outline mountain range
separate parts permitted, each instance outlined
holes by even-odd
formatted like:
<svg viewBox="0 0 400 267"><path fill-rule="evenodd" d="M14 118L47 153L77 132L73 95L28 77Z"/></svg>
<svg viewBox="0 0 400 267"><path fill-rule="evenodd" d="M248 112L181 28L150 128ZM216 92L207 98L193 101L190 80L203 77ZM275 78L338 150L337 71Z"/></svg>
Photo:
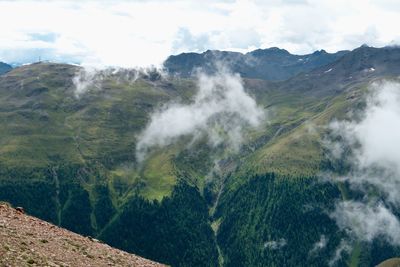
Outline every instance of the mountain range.
<svg viewBox="0 0 400 267"><path fill-rule="evenodd" d="M342 174L347 168L344 162L335 162L328 155L326 140L331 131L325 126L365 107L365 96L371 84L385 80L397 81L400 74L400 47L375 48L363 46L350 51L342 51L331 54L321 50L308 55L293 55L280 48L259 49L245 54L223 51L207 51L201 54L187 53L169 57L164 64L166 74L153 70L110 69L93 72L74 65L41 62L14 68L0 75L0 200L24 207L27 213L80 234L91 236L120 249L172 266L372 266L400 254L400 247L379 237L369 241L351 241L349 232L341 228L330 214L338 201L345 199L361 199L360 193L345 182L320 182L320 173ZM210 107L225 91L217 91L225 85L221 80L233 87L243 88L245 92L266 115L255 127L250 127L253 114L238 133L235 119L222 112L207 121L207 130L198 123L193 131L161 142L157 134L185 128L199 113L181 124L171 123L156 129L154 143L142 160L136 150L151 122L161 122L163 112L188 107ZM198 94L202 86L216 92L203 98ZM242 142L237 146L218 140L231 137ZM210 78L202 81L198 72Z"/></svg>
<svg viewBox="0 0 400 267"><path fill-rule="evenodd" d="M294 76L302 72L306 72L319 67L333 62L350 51L341 51L334 53L328 53L324 50L316 51L312 54L300 55L295 55L291 54L286 50L274 47L266 49L259 49L243 54L238 52L234 52L213 50L208 50L203 53L185 53L168 57L164 64L168 72L183 77L189 77L199 69L205 72L210 73L216 72L219 63L228 68L233 72L238 73L244 77L268 80L274 81L285 80Z"/></svg>
<svg viewBox="0 0 400 267"><path fill-rule="evenodd" d="M5 73L11 70L12 68L13 67L5 63L1 62L0 63L0 75Z"/></svg>

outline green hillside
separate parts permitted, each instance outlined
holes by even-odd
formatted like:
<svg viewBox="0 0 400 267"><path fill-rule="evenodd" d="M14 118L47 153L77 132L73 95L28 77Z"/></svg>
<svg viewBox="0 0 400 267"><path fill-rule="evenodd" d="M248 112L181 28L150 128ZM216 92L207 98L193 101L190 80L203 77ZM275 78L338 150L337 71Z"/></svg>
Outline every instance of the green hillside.
<svg viewBox="0 0 400 267"><path fill-rule="evenodd" d="M240 151L235 152L222 145L213 149L203 137L191 142L191 137L185 137L170 145L152 150L144 162L138 162L134 154L138 136L147 124L152 113L163 105L174 101L190 103L197 89L195 79L142 74L136 80L128 79L124 71L104 72L98 82L89 85L87 92L76 97L73 79L80 70L77 66L49 63L38 63L16 68L0 77L0 199L25 208L29 213L82 234L94 236L116 247L174 266L324 266L333 257L342 237L346 235L327 214L347 187L329 183L317 183L317 174L331 168L323 144L327 123L336 118L342 118L352 109L362 106L364 93L371 82L385 78L395 78L394 71L363 75L361 70L352 70L347 53L339 63L356 77L353 81L345 78L341 72L331 71L325 74L326 66L313 70L308 78L302 74L286 81L274 82L244 77L245 89L267 113L267 118L260 127L246 130ZM362 252L346 256L337 265L342 266L353 259L362 266L369 266L398 255L400 250L379 242L354 246ZM329 240L325 249L314 254L313 246L322 237Z"/></svg>

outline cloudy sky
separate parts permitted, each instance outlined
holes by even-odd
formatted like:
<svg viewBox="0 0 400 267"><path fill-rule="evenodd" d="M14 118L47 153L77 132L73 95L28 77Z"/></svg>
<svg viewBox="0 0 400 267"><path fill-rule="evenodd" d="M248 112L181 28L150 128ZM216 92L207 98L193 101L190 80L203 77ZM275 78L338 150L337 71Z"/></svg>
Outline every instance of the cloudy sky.
<svg viewBox="0 0 400 267"><path fill-rule="evenodd" d="M200 52L209 49L231 50L244 52L258 48L277 46L293 53L302 54L322 49L332 52L343 49L352 49L365 43L372 46L392 45L400 43L400 33L397 28L400 23L400 2L396 0L345 0L325 1L321 0L211 1L206 0L198 1L151 0L147 1L0 1L0 61L25 63L36 61L40 57L44 60L48 60L95 65L109 65L129 67L159 64L169 55L190 51Z"/></svg>

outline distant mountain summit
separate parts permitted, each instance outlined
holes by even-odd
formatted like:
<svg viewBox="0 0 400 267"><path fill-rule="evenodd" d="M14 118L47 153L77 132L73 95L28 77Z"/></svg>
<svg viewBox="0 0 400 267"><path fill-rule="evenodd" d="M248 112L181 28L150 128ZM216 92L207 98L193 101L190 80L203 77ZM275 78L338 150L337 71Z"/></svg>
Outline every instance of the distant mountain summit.
<svg viewBox="0 0 400 267"><path fill-rule="evenodd" d="M363 45L347 53L337 60L328 64L316 68L309 72L298 75L281 84L280 90L291 91L306 91L313 95L325 96L335 94L343 90L352 84L369 81L379 77L394 77L400 75L400 47L387 47L377 48Z"/></svg>
<svg viewBox="0 0 400 267"><path fill-rule="evenodd" d="M334 62L350 51L341 51L334 53L328 53L324 50L316 51L314 53L305 55L294 55L283 49L273 47L266 49L258 49L245 54L234 52L214 50L208 50L203 53L183 53L175 56L171 56L164 62L164 66L169 73L184 77L189 77L194 74L199 69L207 73L211 73L215 72L219 64L227 66L234 72L240 73L244 77L261 79L274 81L285 80L294 76L302 72L307 72L322 66Z"/></svg>
<svg viewBox="0 0 400 267"><path fill-rule="evenodd" d="M135 261L131 256L105 247L99 242L67 232L58 226L85 236L92 236L116 248L172 266L228 266L327 266L345 240L352 240L353 235L339 229L336 220L328 214L342 198L357 202L361 195L346 184L320 183L319 174L326 172L339 177L348 170L345 161L331 159L325 143L331 138L328 126L333 121L365 113L365 97L371 82L400 81L400 47L377 48L362 46L351 51L333 54L320 50L308 55L296 56L280 48L260 49L246 54L210 50L201 54L191 53L170 57L166 64L173 75L184 75L187 79L150 72L141 73L134 70L102 70L93 74L78 66L46 62L22 65L0 76L0 118L2 122L0 154L0 200L24 207L27 213L54 224L46 224L9 207L0 208L0 265L15 266L55 264L74 266L126 266L118 260ZM216 147L201 129L166 146L154 147L140 167L135 156L139 136L153 120L151 114L165 114L163 107L186 107L197 103L198 81L190 77L198 66L208 73L216 71L218 60L230 64L232 71L241 72L244 89L269 116L258 128L244 129L239 151L232 151L222 143ZM400 255L400 248L378 237L370 242L348 243L357 253L344 253L336 266L375 266L383 261ZM183 119L174 112L171 121L179 120L184 125L214 106L220 96L219 83L215 83L215 96L209 97L209 105L194 113L178 108L179 112L186 113ZM214 116L209 132L235 137L235 130L224 132L225 122ZM161 124L157 131L168 131L174 124ZM235 105L242 100L235 97L226 104ZM282 81L268 80L272 78L290 77ZM227 111L233 123L237 116ZM395 258L380 266L396 263ZM81 85L83 92L77 97L76 93ZM275 69L285 70L280 77ZM382 197L377 190L373 197ZM324 248L314 249L322 243ZM252 80L251 75L261 77Z"/></svg>
<svg viewBox="0 0 400 267"><path fill-rule="evenodd" d="M1 62L0 63L0 75L5 73L11 70L12 68L13 67L5 63Z"/></svg>

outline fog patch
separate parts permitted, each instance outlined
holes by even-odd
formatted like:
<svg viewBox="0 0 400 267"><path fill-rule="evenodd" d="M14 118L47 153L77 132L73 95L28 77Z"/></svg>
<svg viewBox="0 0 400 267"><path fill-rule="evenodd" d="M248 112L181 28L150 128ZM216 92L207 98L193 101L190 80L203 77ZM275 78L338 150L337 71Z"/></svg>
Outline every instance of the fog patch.
<svg viewBox="0 0 400 267"><path fill-rule="evenodd" d="M392 210L400 207L400 96L400 84L392 82L380 82L372 85L366 100L366 105L362 112L354 112L349 120L332 122L328 127L331 133L330 138L326 140L325 145L328 149L330 159L340 163L341 168L345 170L345 174L335 179L347 182L351 189L360 193L356 200L347 200L338 202L334 211L331 215L336 221L340 228L347 231L353 239L369 242L378 237L383 238L393 245L400 245L400 222Z"/></svg>
<svg viewBox="0 0 400 267"><path fill-rule="evenodd" d="M100 69L94 67L87 66L83 67L80 67L75 74L72 80L75 88L74 93L75 97L78 98L90 91L97 91L102 90L104 81L110 79L114 82L118 84L124 83L125 84L133 84L139 78L143 78L152 81L158 80L165 77L165 73L162 69L158 69L154 67L142 68L131 69L123 68L114 68L112 67Z"/></svg>
<svg viewBox="0 0 400 267"><path fill-rule="evenodd" d="M78 98L83 94L90 88L88 87L93 87L98 89L100 88L102 79L99 79L98 72L99 71L94 68L80 68L75 74L73 78L73 83L75 87L74 95Z"/></svg>
<svg viewBox="0 0 400 267"><path fill-rule="evenodd" d="M336 221L340 228L349 230L350 235L354 235L358 240L362 240L370 242L376 237L383 237L392 244L400 245L400 224L397 218L383 203L379 202L373 204L354 201L344 201L337 204L335 211L331 215Z"/></svg>
<svg viewBox="0 0 400 267"><path fill-rule="evenodd" d="M274 250L280 249L287 245L287 241L283 238L278 239L280 240L274 240L268 241L264 243L264 247L265 249Z"/></svg>
<svg viewBox="0 0 400 267"><path fill-rule="evenodd" d="M329 261L328 264L330 266L335 266L340 259L342 258L344 253L350 253L351 251L351 247L349 243L345 240L341 240L341 241L338 247L337 247L333 256Z"/></svg>
<svg viewBox="0 0 400 267"><path fill-rule="evenodd" d="M265 113L263 109L257 106L256 101L249 95L245 92L241 78L238 74L233 74L225 70L220 70L216 75L209 75L202 73L198 74L197 81L198 90L192 102L188 104L182 103L169 103L161 109L154 112L151 116L150 121L138 138L136 150L136 155L139 162L143 161L150 149L157 147L163 147L173 143L185 136L191 136L192 140L206 136L210 146L215 147L222 144L226 145L231 149L237 151L242 143L244 131L249 128L254 128L259 126L265 117Z"/></svg>
<svg viewBox="0 0 400 267"><path fill-rule="evenodd" d="M319 252L321 250L325 248L328 242L328 240L325 235L321 235L319 241L318 241L314 244L312 250L311 248L310 254L315 254Z"/></svg>

